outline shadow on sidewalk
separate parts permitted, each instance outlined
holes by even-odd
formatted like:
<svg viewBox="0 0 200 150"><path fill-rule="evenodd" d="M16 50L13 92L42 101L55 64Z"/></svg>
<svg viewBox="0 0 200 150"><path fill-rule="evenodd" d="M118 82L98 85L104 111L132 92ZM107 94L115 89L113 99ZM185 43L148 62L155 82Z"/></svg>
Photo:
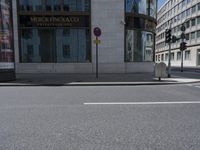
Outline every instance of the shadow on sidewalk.
<svg viewBox="0 0 200 150"><path fill-rule="evenodd" d="M42 73L38 74L30 74L26 73L28 74L17 74L17 78L16 81L11 81L6 83L15 84L19 84L38 85L64 85L72 83L103 83L101 82L108 83L110 82L115 83L124 82L131 83L135 82L139 83L140 82L144 83L151 82L167 82L167 80L163 81L158 81L158 79L155 79L155 78L153 73L144 73L124 74L100 74L98 80L95 76L95 74L55 74L51 73L45 74Z"/></svg>

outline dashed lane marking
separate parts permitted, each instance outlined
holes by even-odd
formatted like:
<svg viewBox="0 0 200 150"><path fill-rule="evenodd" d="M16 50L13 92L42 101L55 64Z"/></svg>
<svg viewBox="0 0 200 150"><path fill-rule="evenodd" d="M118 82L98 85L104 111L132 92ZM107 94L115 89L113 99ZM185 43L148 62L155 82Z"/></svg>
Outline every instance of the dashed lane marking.
<svg viewBox="0 0 200 150"><path fill-rule="evenodd" d="M200 101L175 101L173 102L106 102L90 103L84 103L84 105L163 105L178 104L200 104Z"/></svg>

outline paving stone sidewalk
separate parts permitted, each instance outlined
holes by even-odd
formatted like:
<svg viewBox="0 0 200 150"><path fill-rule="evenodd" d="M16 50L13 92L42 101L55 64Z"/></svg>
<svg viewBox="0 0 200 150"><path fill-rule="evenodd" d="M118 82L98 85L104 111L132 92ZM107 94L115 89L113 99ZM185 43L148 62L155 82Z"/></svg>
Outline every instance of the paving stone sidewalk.
<svg viewBox="0 0 200 150"><path fill-rule="evenodd" d="M103 85L101 86L108 85L152 85L169 84L190 83L196 82L200 82L200 78L186 77L172 75L172 78L165 78L160 81L156 78L155 77L153 73L143 73L123 74L100 74L98 80L95 76L95 74L47 74L43 74L39 73L41 74L17 74L17 81L2 82L1 81L0 86L48 86L94 86Z"/></svg>

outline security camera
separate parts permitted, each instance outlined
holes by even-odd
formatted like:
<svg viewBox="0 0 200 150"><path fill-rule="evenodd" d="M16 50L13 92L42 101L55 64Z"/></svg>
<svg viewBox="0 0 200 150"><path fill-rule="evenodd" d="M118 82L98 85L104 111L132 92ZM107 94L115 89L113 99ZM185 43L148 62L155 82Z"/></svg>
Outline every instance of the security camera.
<svg viewBox="0 0 200 150"><path fill-rule="evenodd" d="M123 20L122 19L120 23L123 25L125 25L127 23Z"/></svg>

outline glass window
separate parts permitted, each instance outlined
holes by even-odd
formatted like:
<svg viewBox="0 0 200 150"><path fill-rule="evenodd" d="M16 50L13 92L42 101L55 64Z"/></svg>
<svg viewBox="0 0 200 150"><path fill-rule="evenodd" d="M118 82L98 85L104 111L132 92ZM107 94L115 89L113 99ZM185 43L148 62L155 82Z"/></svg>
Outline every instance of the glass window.
<svg viewBox="0 0 200 150"><path fill-rule="evenodd" d="M177 60L181 60L181 52L177 52Z"/></svg>
<svg viewBox="0 0 200 150"><path fill-rule="evenodd" d="M171 53L171 59L173 62L174 58L174 53Z"/></svg>
<svg viewBox="0 0 200 150"><path fill-rule="evenodd" d="M196 12L196 5L192 7L192 14Z"/></svg>
<svg viewBox="0 0 200 150"><path fill-rule="evenodd" d="M161 57L161 61L164 61L164 54L162 54Z"/></svg>
<svg viewBox="0 0 200 150"><path fill-rule="evenodd" d="M184 7L186 3L186 0L183 0L182 3L182 7Z"/></svg>
<svg viewBox="0 0 200 150"><path fill-rule="evenodd" d="M190 9L186 10L186 16L189 16L190 14Z"/></svg>
<svg viewBox="0 0 200 150"><path fill-rule="evenodd" d="M191 54L190 50L186 50L188 51L185 51L185 60L190 60L191 58Z"/></svg>
<svg viewBox="0 0 200 150"><path fill-rule="evenodd" d="M186 40L189 40L189 34L190 33L186 34Z"/></svg>
<svg viewBox="0 0 200 150"><path fill-rule="evenodd" d="M126 0L126 12L131 12L141 14L148 14L148 0Z"/></svg>
<svg viewBox="0 0 200 150"><path fill-rule="evenodd" d="M61 9L61 0L46 0L46 10L49 11L54 11L52 10L56 11L60 11Z"/></svg>
<svg viewBox="0 0 200 150"><path fill-rule="evenodd" d="M20 10L27 11L39 11L44 9L44 1L42 0L19 0Z"/></svg>
<svg viewBox="0 0 200 150"><path fill-rule="evenodd" d="M192 32L191 35L191 39L195 39L195 32Z"/></svg>
<svg viewBox="0 0 200 150"><path fill-rule="evenodd" d="M167 52L165 55L165 61L168 61L168 58L169 54Z"/></svg>
<svg viewBox="0 0 200 150"><path fill-rule="evenodd" d="M191 25L194 26L196 25L196 19L192 19L191 21Z"/></svg>
<svg viewBox="0 0 200 150"><path fill-rule="evenodd" d="M156 18L157 6L157 0L126 0L126 12L132 13L131 12L139 14L143 14L148 15L152 17Z"/></svg>
<svg viewBox="0 0 200 150"><path fill-rule="evenodd" d="M187 0L187 4L191 2L191 0Z"/></svg>
<svg viewBox="0 0 200 150"><path fill-rule="evenodd" d="M182 14L182 19L185 18L185 12L186 14L185 10Z"/></svg>
<svg viewBox="0 0 200 150"><path fill-rule="evenodd" d="M200 38L200 30L198 31L197 32L197 38Z"/></svg>
<svg viewBox="0 0 200 150"><path fill-rule="evenodd" d="M197 24L200 24L200 17L197 17Z"/></svg>
<svg viewBox="0 0 200 150"><path fill-rule="evenodd" d="M198 11L200 11L200 3L198 3Z"/></svg>
<svg viewBox="0 0 200 150"><path fill-rule="evenodd" d="M39 11L43 10L52 11L61 11L61 7L63 6L63 10L66 11L89 11L90 9L90 0L19 0L20 10L27 11Z"/></svg>
<svg viewBox="0 0 200 150"><path fill-rule="evenodd" d="M125 58L127 62L138 62L149 61L153 61L154 42L154 36L152 33L138 30L127 30L126 33L126 58Z"/></svg>
<svg viewBox="0 0 200 150"><path fill-rule="evenodd" d="M64 11L89 11L90 9L90 0L64 0Z"/></svg>
<svg viewBox="0 0 200 150"><path fill-rule="evenodd" d="M187 21L186 24L186 28L189 28L190 26L190 21Z"/></svg>
<svg viewBox="0 0 200 150"><path fill-rule="evenodd" d="M89 30L87 29L75 28L71 29L67 28L61 29L51 28L49 29L21 29L21 62L24 63L52 63L81 62L89 62L90 60L90 41Z"/></svg>

